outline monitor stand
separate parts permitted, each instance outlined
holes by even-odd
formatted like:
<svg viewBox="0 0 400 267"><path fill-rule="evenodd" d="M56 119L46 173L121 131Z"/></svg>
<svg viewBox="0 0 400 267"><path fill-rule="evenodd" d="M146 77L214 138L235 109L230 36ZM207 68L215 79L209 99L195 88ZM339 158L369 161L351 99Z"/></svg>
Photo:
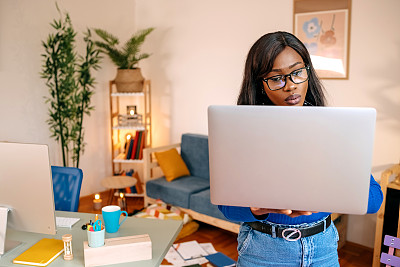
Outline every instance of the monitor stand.
<svg viewBox="0 0 400 267"><path fill-rule="evenodd" d="M4 207L0 207L0 258L6 253L21 244L21 242L9 240L6 240L7 221L8 217L8 211L11 209Z"/></svg>

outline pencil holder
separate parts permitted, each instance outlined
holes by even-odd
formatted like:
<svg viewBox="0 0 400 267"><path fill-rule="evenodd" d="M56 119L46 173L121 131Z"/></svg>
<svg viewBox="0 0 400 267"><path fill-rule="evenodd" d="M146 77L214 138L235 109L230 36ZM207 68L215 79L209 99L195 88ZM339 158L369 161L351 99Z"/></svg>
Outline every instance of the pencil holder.
<svg viewBox="0 0 400 267"><path fill-rule="evenodd" d="M104 245L105 233L105 229L103 228L102 230L98 231L91 231L87 230L88 238L88 245L93 248L95 248L100 247Z"/></svg>

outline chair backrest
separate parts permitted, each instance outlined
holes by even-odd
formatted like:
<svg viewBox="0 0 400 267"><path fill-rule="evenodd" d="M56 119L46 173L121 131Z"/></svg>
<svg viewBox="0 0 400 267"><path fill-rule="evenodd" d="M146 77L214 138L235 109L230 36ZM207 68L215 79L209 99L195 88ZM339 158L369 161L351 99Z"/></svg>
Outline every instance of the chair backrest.
<svg viewBox="0 0 400 267"><path fill-rule="evenodd" d="M74 212L78 211L80 193L83 176L82 170L74 167L69 167L51 166L53 185L54 196L55 206L55 210L66 211L70 211Z"/></svg>
<svg viewBox="0 0 400 267"><path fill-rule="evenodd" d="M396 256L394 256L394 250L396 249L400 249L400 239L389 235L385 235L384 241L384 245L388 246L390 248L389 249L388 253L386 253L382 252L380 262L388 265L385 266L400 266L400 258Z"/></svg>
<svg viewBox="0 0 400 267"><path fill-rule="evenodd" d="M182 158L186 164L192 176L201 177L199 178L209 179L210 175L209 174L209 157L208 140L208 136L204 135L196 134L191 134L185 133L187 134L182 134L181 143L181 154Z"/></svg>

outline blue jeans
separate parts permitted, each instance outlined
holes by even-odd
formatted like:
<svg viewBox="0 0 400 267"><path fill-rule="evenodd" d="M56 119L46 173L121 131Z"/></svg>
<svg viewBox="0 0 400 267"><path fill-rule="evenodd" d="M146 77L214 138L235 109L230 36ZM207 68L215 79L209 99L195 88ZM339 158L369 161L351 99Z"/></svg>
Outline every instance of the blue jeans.
<svg viewBox="0 0 400 267"><path fill-rule="evenodd" d="M288 241L279 237L274 238L270 235L254 230L248 224L241 224L240 231L238 237L238 253L239 255L237 265L239 267L273 266L298 267L340 266L338 261L337 244L339 237L336 227L332 223L325 231L312 236L304 237L296 241ZM300 226L310 226L316 223L303 224ZM279 224L268 223L272 225L279 226Z"/></svg>

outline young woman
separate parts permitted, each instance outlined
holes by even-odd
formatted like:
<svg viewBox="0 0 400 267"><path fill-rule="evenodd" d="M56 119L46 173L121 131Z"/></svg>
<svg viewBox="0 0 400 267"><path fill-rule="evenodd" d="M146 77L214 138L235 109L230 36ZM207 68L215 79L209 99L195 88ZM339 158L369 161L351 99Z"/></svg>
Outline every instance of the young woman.
<svg viewBox="0 0 400 267"><path fill-rule="evenodd" d="M330 217L330 213L288 210L278 210L260 207L246 207L218 206L227 219L242 222L238 238L238 251L239 255L237 266L241 267L247 266L339 266L337 250L338 233ZM265 35L255 42L248 54L245 66L243 83L237 103L241 105L325 106L325 100L323 88L312 65L309 53L303 43L292 34L285 32L273 32ZM379 185L371 175L368 208L368 213L376 213L379 209L383 199L382 193Z"/></svg>

